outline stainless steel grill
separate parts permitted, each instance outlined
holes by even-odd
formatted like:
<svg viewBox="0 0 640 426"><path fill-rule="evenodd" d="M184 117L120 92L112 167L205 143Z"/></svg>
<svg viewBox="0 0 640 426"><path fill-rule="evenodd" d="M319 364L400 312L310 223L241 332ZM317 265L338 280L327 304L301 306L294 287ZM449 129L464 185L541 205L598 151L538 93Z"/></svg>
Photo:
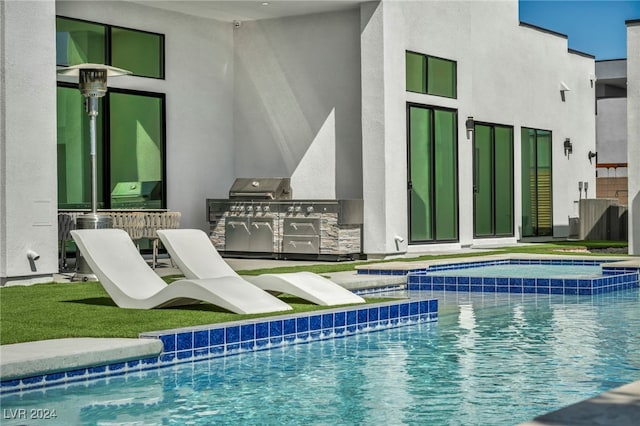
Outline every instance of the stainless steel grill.
<svg viewBox="0 0 640 426"><path fill-rule="evenodd" d="M362 254L361 248L362 220L363 215L362 200L296 200L291 198L292 192L289 178L242 178L235 181L230 190L228 199L207 199L207 210L212 240L215 246L223 255L280 258L309 258L333 260L340 260L360 258Z"/></svg>

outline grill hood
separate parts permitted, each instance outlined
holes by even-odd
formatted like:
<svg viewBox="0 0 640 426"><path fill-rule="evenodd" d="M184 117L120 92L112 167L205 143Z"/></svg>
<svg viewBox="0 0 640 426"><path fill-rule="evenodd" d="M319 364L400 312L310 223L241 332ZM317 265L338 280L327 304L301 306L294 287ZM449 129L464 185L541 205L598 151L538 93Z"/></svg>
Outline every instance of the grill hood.
<svg viewBox="0 0 640 426"><path fill-rule="evenodd" d="M234 182L229 191L229 199L250 200L262 199L267 200L282 200L291 199L291 195L290 178L237 178Z"/></svg>

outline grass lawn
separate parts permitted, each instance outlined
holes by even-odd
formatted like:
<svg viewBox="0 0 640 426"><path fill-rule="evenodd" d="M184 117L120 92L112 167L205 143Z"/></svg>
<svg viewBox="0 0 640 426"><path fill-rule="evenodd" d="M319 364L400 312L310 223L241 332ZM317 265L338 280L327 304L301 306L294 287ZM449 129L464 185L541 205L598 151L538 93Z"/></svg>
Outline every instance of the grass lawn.
<svg viewBox="0 0 640 426"><path fill-rule="evenodd" d="M7 344L49 339L72 337L137 337L142 332L209 324L290 313L291 311L269 314L242 315L229 312L223 309L207 303L171 308L143 310L118 308L98 282L75 283L64 283L41 284L30 286L13 286L0 289L0 344ZM281 299L293 307L295 313L326 309L301 299L290 296L282 296ZM366 299L371 303L388 299Z"/></svg>
<svg viewBox="0 0 640 426"><path fill-rule="evenodd" d="M243 315L235 314L209 304L203 304L163 309L139 310L117 308L98 282L82 283L58 283L0 288L0 344L7 344L39 340L70 337L136 337L142 332L217 323L250 318L263 317L268 315ZM584 248L621 247L626 246L625 242L564 242L549 244L539 244L506 248L469 254L423 256L410 259L393 259L393 261L407 261L469 257L509 253L567 254L566 250L574 250ZM324 263L316 265L292 267L284 267L265 270L239 271L243 274L259 274L267 272L293 272L303 270L319 273L353 270L356 265L381 262ZM286 296L282 299L292 306L296 313L308 311L326 309L300 299ZM371 303L390 299L366 299ZM575 253L571 255L589 255L589 253Z"/></svg>

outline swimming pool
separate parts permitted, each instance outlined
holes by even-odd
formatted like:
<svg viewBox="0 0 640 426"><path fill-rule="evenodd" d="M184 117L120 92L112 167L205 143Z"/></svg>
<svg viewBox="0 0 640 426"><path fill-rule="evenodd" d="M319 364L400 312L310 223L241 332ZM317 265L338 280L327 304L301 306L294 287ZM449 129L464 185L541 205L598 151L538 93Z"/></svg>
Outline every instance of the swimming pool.
<svg viewBox="0 0 640 426"><path fill-rule="evenodd" d="M464 425L473 424L512 425L640 378L640 353L636 350L640 336L640 292L636 289L592 296L431 292L440 300L439 323L421 323L404 327L190 363L89 382L6 395L0 399L3 410L55 409L58 418L45 424L112 424L116 423L147 424L358 424L413 424ZM18 419L4 419L3 425L25 424Z"/></svg>

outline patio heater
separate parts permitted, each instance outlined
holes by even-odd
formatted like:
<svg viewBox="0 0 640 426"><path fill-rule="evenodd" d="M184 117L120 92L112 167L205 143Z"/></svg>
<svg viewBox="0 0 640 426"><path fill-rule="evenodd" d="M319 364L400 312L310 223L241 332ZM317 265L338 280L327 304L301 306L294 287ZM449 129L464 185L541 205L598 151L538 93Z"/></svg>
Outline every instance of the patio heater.
<svg viewBox="0 0 640 426"><path fill-rule="evenodd" d="M77 217L76 228L82 229L112 228L112 218L107 215L98 215L97 210L97 170L96 147L96 119L98 115L98 98L104 97L107 91L107 78L130 74L130 71L125 70L101 64L93 64L87 63L68 67L58 70L59 74L65 76L78 77L79 89L84 98L85 108L89 118L91 170L91 213ZM96 278L78 251L76 258L76 272L71 280L78 281L96 280Z"/></svg>

